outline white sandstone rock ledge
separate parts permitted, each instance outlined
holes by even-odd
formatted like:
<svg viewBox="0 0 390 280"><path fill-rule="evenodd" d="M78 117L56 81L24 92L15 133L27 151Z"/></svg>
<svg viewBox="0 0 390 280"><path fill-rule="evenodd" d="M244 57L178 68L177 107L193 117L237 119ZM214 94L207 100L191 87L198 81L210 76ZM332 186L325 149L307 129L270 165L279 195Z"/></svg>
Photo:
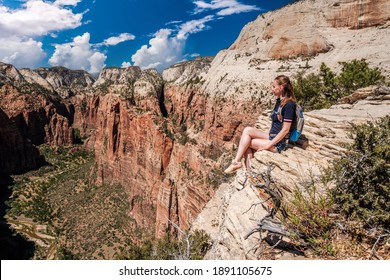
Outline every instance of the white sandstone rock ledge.
<svg viewBox="0 0 390 280"><path fill-rule="evenodd" d="M344 146L352 141L348 136L352 123L358 124L377 119L390 115L390 96L386 90L378 93L378 88L372 88L372 95L353 104L339 104L327 109L317 110L305 113L305 125L303 134L309 139L309 146L305 149L294 146L279 154L263 151L255 153L255 157L252 161L252 169L258 173L265 172L268 165L272 164L274 168L271 175L277 186L286 186L292 189L295 185L299 186L299 182L307 180L312 176L319 176L323 168L327 167L332 160L340 157L345 150ZM258 257L253 250L260 242L258 233L252 235L245 241L244 236L257 226L258 221L268 213L259 205L251 208L252 205L261 201L257 190L252 189L248 184L240 191L236 190L239 186L237 177L228 184L222 184L214 196L208 203L192 225L192 230L203 229L211 236L212 246L204 259L257 259ZM256 126L264 130L269 127L271 121L265 112L258 120Z"/></svg>
<svg viewBox="0 0 390 280"><path fill-rule="evenodd" d="M253 249L259 244L258 234L254 234L244 241L244 236L254 228L259 220L268 213L260 205L251 208L252 203L257 203L259 199L256 191L249 187L244 188L240 191L236 190L234 182L229 184L222 184L213 198L199 215L193 224L192 229L205 230L210 236L213 243L212 247L205 256L205 259L219 259L223 260L236 259L257 259L253 253Z"/></svg>

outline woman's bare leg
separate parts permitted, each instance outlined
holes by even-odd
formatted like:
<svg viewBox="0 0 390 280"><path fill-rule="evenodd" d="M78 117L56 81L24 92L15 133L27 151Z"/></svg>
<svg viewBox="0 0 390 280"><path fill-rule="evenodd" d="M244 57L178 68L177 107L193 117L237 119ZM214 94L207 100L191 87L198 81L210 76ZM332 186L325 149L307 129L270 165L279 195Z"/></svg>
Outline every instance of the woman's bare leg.
<svg viewBox="0 0 390 280"><path fill-rule="evenodd" d="M252 139L250 146L251 149L255 151L267 150L272 152L276 152L276 149L273 145L271 148L267 149L265 149L265 147L269 142L269 140L267 139Z"/></svg>
<svg viewBox="0 0 390 280"><path fill-rule="evenodd" d="M254 151L250 148L248 148L245 152L244 154L245 164L248 174L250 171L250 161L253 157L253 155Z"/></svg>
<svg viewBox="0 0 390 280"><path fill-rule="evenodd" d="M246 127L243 132L240 140L239 145L236 156L234 160L236 162L240 162L244 154L251 145L252 139L261 139L268 140L269 136L268 134L258 129L251 127Z"/></svg>

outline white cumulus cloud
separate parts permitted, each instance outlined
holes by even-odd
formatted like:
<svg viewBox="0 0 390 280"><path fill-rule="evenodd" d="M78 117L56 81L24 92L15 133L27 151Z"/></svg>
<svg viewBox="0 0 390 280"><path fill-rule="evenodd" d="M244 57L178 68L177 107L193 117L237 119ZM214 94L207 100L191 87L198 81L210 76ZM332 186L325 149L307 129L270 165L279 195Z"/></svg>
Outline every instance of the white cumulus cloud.
<svg viewBox="0 0 390 280"><path fill-rule="evenodd" d="M202 18L184 22L175 21L167 23L167 25L176 25L174 29L161 29L154 34L148 45L143 45L131 58L131 59L135 66L139 66L143 69L150 68L157 68L158 72L173 64L185 60L189 57L196 57L197 54L193 56L184 54L184 48L187 40L190 35L206 30L211 27L207 23L229 15L258 10L261 9L253 5L245 5L236 0L198 0L193 2L196 6L192 14L197 14L206 11L216 11L215 15L209 15ZM130 62L123 62L122 66L124 65L129 66Z"/></svg>
<svg viewBox="0 0 390 280"><path fill-rule="evenodd" d="M10 9L0 4L0 35L5 36L5 35L22 36L39 36L46 35L51 32L69 29L73 29L81 25L82 14L74 14L71 10L49 3L37 0L29 0L23 4L22 8L16 9Z"/></svg>
<svg viewBox="0 0 390 280"><path fill-rule="evenodd" d="M82 24L82 14L77 14L63 6L75 6L81 0L58 0L55 2L47 2L39 0L27 0L22 4L20 8L13 9L6 7L0 0L0 61L2 61L13 64L17 67L28 67L32 68L41 66L46 55L42 48L42 43L38 41L37 37L50 35L48 36L56 37L56 32L69 29L74 29Z"/></svg>
<svg viewBox="0 0 390 280"><path fill-rule="evenodd" d="M73 39L73 42L55 45L55 51L51 58L49 59L49 63L53 66L61 65L71 69L82 69L92 73L99 72L105 65L106 55L94 49L94 46L90 42L90 34L86 32L82 36L78 36Z"/></svg>
<svg viewBox="0 0 390 280"><path fill-rule="evenodd" d="M42 48L42 43L34 40L30 38L26 39L22 39L18 37L14 36L7 37L1 38L0 43L0 61L11 64L19 68L24 67L36 68L40 66L45 56L45 53Z"/></svg>
<svg viewBox="0 0 390 280"><path fill-rule="evenodd" d="M122 68L126 68L132 66L130 62L123 62L121 66Z"/></svg>
<svg viewBox="0 0 390 280"><path fill-rule="evenodd" d="M207 16L203 18L196 20L192 20L184 23L180 26L179 31L177 35L177 38L181 39L185 39L191 34L197 33L206 29L207 28L206 23L210 21L214 20L214 16Z"/></svg>
<svg viewBox="0 0 390 280"><path fill-rule="evenodd" d="M159 72L171 65L180 61L185 60L185 55L183 54L186 41L189 35L202 31L208 28L206 23L215 19L215 16L207 16L198 20L192 20L181 24L178 28L178 30L166 29L161 29L153 35L153 38L149 40L149 45L143 45L131 58L135 66L139 66L143 69L152 68L156 68Z"/></svg>
<svg viewBox="0 0 390 280"><path fill-rule="evenodd" d="M184 40L181 40L174 36L171 36L173 31L170 29L160 29L149 42L149 46L143 45L131 58L135 66L139 66L143 69L152 68L156 68L160 71L175 62L182 59L182 53L184 46Z"/></svg>
<svg viewBox="0 0 390 280"><path fill-rule="evenodd" d="M196 6L195 11L194 9L194 14L200 13L204 11L211 10L219 10L216 14L219 16L225 16L229 15L258 10L260 10L261 9L256 6L252 5L246 5L241 3L236 0L214 0L210 1L193 1L193 2Z"/></svg>
<svg viewBox="0 0 390 280"><path fill-rule="evenodd" d="M55 6L75 6L80 2L82 1L80 0L56 0L54 3Z"/></svg>
<svg viewBox="0 0 390 280"><path fill-rule="evenodd" d="M88 58L88 60L90 64L89 72L92 73L97 73L101 71L106 65L105 66L105 61L107 58L107 56L102 53L98 52L94 52L92 56Z"/></svg>
<svg viewBox="0 0 390 280"><path fill-rule="evenodd" d="M103 46L101 45L109 46L113 46L126 41L133 40L135 39L135 36L129 33L123 33L118 36L111 37L109 38L104 40L104 42L96 45L99 46Z"/></svg>

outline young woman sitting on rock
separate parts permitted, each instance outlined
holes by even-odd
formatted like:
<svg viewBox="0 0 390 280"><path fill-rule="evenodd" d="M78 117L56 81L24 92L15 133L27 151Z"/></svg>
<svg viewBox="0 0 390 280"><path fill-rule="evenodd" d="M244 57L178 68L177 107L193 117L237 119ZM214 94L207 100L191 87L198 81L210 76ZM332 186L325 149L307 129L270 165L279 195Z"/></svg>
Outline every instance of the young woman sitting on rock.
<svg viewBox="0 0 390 280"><path fill-rule="evenodd" d="M278 75L273 82L272 89L277 99L274 109L271 116L272 122L270 130L267 133L253 127L246 127L243 132L240 140L236 156L229 167L223 172L227 174L232 173L242 167L241 161L244 156L245 160L245 164L249 169L249 160L253 158L253 153L256 151L266 150L279 153L287 148L286 136L289 134L292 123L295 117L295 108L296 100L290 79L284 75Z"/></svg>

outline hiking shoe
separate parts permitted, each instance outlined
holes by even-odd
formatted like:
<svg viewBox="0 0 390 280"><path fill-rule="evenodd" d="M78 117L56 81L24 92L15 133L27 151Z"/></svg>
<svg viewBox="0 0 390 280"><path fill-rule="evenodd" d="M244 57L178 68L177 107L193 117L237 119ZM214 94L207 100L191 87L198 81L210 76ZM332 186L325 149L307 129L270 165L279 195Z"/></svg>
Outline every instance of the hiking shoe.
<svg viewBox="0 0 390 280"><path fill-rule="evenodd" d="M233 161L228 168L224 170L225 175L226 174L230 174L234 172L242 167L242 164L239 162L237 162Z"/></svg>

